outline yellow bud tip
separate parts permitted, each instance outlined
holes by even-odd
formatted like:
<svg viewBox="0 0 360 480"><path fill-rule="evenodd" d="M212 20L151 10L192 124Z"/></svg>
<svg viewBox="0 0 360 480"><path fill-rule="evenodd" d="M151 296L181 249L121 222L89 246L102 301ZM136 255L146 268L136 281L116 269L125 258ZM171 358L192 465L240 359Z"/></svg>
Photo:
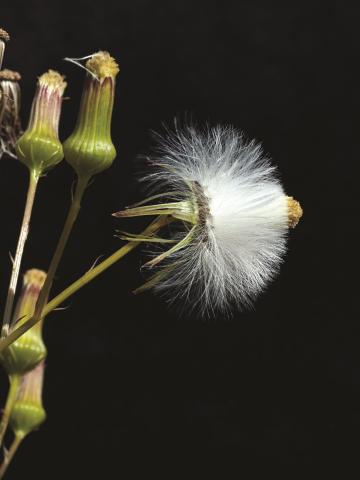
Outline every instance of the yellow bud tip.
<svg viewBox="0 0 360 480"><path fill-rule="evenodd" d="M10 36L9 35L4 29L0 28L0 41L6 41L6 42L10 40Z"/></svg>
<svg viewBox="0 0 360 480"><path fill-rule="evenodd" d="M115 78L119 71L119 67L114 58L110 56L109 52L105 51L99 51L93 55L86 63L86 69L96 76L99 80L108 77Z"/></svg>
<svg viewBox="0 0 360 480"><path fill-rule="evenodd" d="M292 197L287 197L288 217L288 222L289 228L295 228L303 214L303 210L299 202L297 201Z"/></svg>
<svg viewBox="0 0 360 480"><path fill-rule="evenodd" d="M5 69L0 71L0 81L4 80L7 81L18 82L21 80L21 76L18 72L7 69Z"/></svg>
<svg viewBox="0 0 360 480"><path fill-rule="evenodd" d="M40 289L43 287L46 278L46 274L44 271L36 269L29 269L24 275L24 287L31 285Z"/></svg>
<svg viewBox="0 0 360 480"><path fill-rule="evenodd" d="M60 74L56 71L50 69L49 71L41 75L38 79L39 84L40 86L49 87L54 90L58 90L59 94L62 95L67 85L66 81L65 80L65 76L64 76Z"/></svg>

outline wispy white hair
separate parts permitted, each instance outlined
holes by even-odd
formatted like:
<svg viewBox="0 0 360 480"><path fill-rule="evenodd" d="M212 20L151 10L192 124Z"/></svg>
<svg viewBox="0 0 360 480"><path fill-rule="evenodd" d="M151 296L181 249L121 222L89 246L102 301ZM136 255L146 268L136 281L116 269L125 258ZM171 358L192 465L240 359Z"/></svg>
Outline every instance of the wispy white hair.
<svg viewBox="0 0 360 480"><path fill-rule="evenodd" d="M261 146L254 141L245 140L244 135L233 128L219 126L202 130L189 126L182 129L177 128L159 139L159 146L154 157L150 159L154 169L145 179L154 192L163 192L174 201L180 204L194 204L194 190L198 215L194 226L184 221L179 214L176 219L182 219L182 231L173 231L172 235L175 240L182 241L181 248L172 248L161 263L162 267L152 285L156 291L167 294L169 300L189 301L187 305L200 308L201 312L227 311L229 306L234 303L241 307L250 307L255 298L276 274L285 252L288 227L288 199L277 176L277 170L263 153Z"/></svg>

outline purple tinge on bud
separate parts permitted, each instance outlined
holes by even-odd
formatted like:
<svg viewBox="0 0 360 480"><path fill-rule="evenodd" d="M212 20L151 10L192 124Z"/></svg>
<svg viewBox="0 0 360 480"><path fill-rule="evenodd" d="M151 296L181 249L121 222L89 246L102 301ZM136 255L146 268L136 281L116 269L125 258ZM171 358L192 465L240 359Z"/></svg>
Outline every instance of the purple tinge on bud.
<svg viewBox="0 0 360 480"><path fill-rule="evenodd" d="M63 76L54 71L50 70L38 78L37 88L32 106L28 127L28 130L37 129L48 133L48 135L58 138L58 131L63 93L66 87L66 83Z"/></svg>
<svg viewBox="0 0 360 480"><path fill-rule="evenodd" d="M66 83L63 76L53 70L49 70L48 72L39 77L36 92L33 101L28 126L24 133L19 139L16 146L17 157L32 171L37 175L41 175L45 171L59 163L63 158L63 152L61 143L58 136L58 132L62 101Z"/></svg>
<svg viewBox="0 0 360 480"><path fill-rule="evenodd" d="M25 374L24 374L21 382L19 386L17 398L19 400L24 400L29 402L41 404L42 400L42 392L44 373L45 365L45 361L43 360L33 369Z"/></svg>
<svg viewBox="0 0 360 480"><path fill-rule="evenodd" d="M23 284L21 294L17 303L14 314L13 325L18 325L24 322L25 317L34 313L37 300L46 278L46 274L44 271L37 269L31 269L26 271L23 278ZM41 332L42 326L42 322L38 322L30 331L36 331Z"/></svg>
<svg viewBox="0 0 360 480"><path fill-rule="evenodd" d="M41 361L36 367L22 376L18 390L17 396L10 415L10 424L16 436L23 437L33 430L39 427L41 423L45 420L46 414L42 404L42 396L45 362Z"/></svg>

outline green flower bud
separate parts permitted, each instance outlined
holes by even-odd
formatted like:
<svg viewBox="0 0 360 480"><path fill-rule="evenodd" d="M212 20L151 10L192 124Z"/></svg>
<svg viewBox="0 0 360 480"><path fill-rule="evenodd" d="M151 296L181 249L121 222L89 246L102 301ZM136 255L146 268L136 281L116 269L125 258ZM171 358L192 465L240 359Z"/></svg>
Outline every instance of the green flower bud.
<svg viewBox="0 0 360 480"><path fill-rule="evenodd" d="M16 145L16 152L20 161L25 164L34 175L38 177L48 169L53 167L63 159L63 151L61 143L58 136L58 128L63 94L66 84L64 77L54 71L51 70L39 77L38 82L37 90L34 97L28 126L25 132L19 139Z"/></svg>
<svg viewBox="0 0 360 480"><path fill-rule="evenodd" d="M42 328L43 320L34 326L21 336L1 353L0 358L2 364L9 375L21 374L30 370L46 357L47 351L42 338ZM33 269L25 273L21 295L17 304L12 325L12 329L16 328L26 321L26 317L34 313L36 303L41 289L44 283L46 276L45 272Z"/></svg>
<svg viewBox="0 0 360 480"><path fill-rule="evenodd" d="M108 52L97 52L86 63L86 69L88 73L86 77L77 122L74 131L64 143L63 147L66 161L73 167L79 177L88 178L110 167L116 155L116 151L111 139L111 121L114 99L115 79L119 69L117 64Z"/></svg>
<svg viewBox="0 0 360 480"><path fill-rule="evenodd" d="M21 132L20 111L20 89L19 82L21 78L20 73L6 69L0 71L0 158L5 153L15 158L15 144Z"/></svg>
<svg viewBox="0 0 360 480"><path fill-rule="evenodd" d="M10 414L10 425L16 437L23 437L40 426L46 418L46 413L42 404L42 392L45 362L42 361L32 370L22 376L18 389L17 396Z"/></svg>

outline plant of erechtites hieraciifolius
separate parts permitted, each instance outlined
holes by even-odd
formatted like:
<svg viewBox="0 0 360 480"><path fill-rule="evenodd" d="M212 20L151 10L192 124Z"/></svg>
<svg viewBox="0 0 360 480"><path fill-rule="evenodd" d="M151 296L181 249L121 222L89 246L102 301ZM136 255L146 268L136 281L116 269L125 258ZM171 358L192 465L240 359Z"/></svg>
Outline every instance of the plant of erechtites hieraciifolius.
<svg viewBox="0 0 360 480"><path fill-rule="evenodd" d="M245 308L251 306L258 295L278 272L285 253L289 229L295 227L303 213L300 204L285 192L274 165L263 152L259 143L246 140L244 134L229 126L199 128L191 125L169 130L161 137L156 152L149 159L149 169L142 178L148 189L148 198L113 215L120 218L145 216L153 218L140 234L120 232L118 236L127 243L82 275L56 296L51 297L52 286L72 230L81 209L81 201L93 177L108 169L116 157L111 128L117 76L120 70L116 61L107 51L100 51L86 57L65 59L85 69L86 74L79 110L72 134L63 143L59 135L60 116L66 83L63 75L51 69L39 77L27 128L22 133L20 117L20 74L2 68L5 46L10 36L0 28L0 158L16 158L28 168L29 180L22 222L12 265L1 330L0 361L9 378L9 389L0 424L0 446L4 439L9 424L13 433L13 441L9 449L4 451L0 474L2 479L22 440L45 420L45 410L42 404L43 374L47 352L42 335L43 319L66 300L138 246L145 243L153 246L152 256L144 265L154 274L137 292L151 288L166 295L170 301L181 300L189 312L196 308L203 316L229 312L232 307ZM76 180L65 222L46 272L33 268L25 273L23 288L17 299L17 288L38 182L64 158L74 171ZM59 229L55 219L48 215L48 228Z"/></svg>

